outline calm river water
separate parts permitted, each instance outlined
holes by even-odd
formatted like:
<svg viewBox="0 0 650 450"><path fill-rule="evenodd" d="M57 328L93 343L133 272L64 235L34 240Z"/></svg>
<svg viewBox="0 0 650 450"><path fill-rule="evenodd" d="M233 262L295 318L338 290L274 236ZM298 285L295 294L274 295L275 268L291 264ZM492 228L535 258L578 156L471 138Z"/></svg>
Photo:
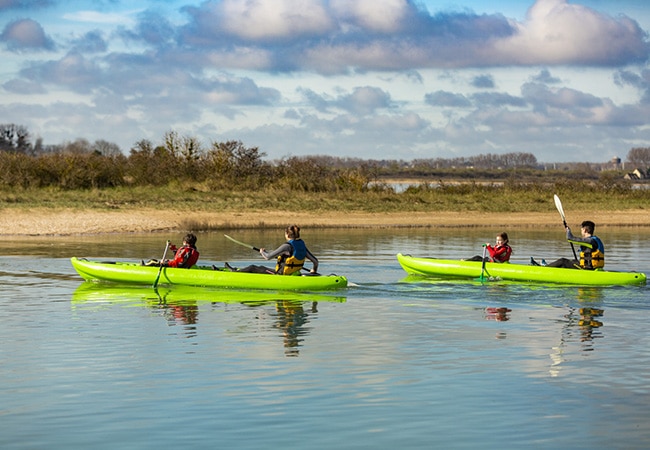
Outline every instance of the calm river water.
<svg viewBox="0 0 650 450"><path fill-rule="evenodd" d="M606 449L650 448L650 297L649 286L593 288L487 282L409 282L395 259L395 253L456 258L472 257L501 230L486 228L462 230L303 230L304 239L321 260L321 272L347 275L353 286L338 292L296 294L160 288L99 287L81 281L68 262L71 256L132 260L161 256L166 238L178 243L183 235L158 234L6 239L0 262L0 449L158 449L162 448L307 449L539 448ZM635 270L650 274L650 229L600 230L596 233L605 241L609 270ZM559 230L510 232L514 262L527 262L531 256L549 260L572 253ZM262 261L254 252L225 240L222 233L199 234L202 262L245 264ZM282 232L244 232L233 230L226 233L247 243L272 248L283 241ZM490 314L485 308L508 308L506 314Z"/></svg>

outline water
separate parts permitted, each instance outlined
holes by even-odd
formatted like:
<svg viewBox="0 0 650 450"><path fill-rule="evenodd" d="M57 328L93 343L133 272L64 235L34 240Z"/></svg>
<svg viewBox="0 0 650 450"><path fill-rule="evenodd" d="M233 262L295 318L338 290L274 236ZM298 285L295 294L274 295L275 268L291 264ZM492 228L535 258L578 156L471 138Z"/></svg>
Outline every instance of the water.
<svg viewBox="0 0 650 450"><path fill-rule="evenodd" d="M303 230L309 246L321 259L321 273L346 274L354 286L338 292L296 294L161 288L157 295L152 289L121 286L100 289L81 281L68 262L70 255L131 260L161 256L165 239L182 237L163 234L30 238L7 243L0 261L0 449L138 448L341 449L498 448L649 448L650 442L650 336L644 326L650 322L649 286L593 288L470 282L409 282L394 258L398 251L420 256L468 257L481 252L481 243L493 240L497 230ZM650 272L650 233L647 229L599 232L607 247L607 268ZM510 231L514 262L570 255L570 250L559 231ZM198 236L203 262L261 263L254 252L232 244L217 233ZM282 233L232 231L227 234L257 246L275 247ZM485 308L507 308L506 313L489 313Z"/></svg>

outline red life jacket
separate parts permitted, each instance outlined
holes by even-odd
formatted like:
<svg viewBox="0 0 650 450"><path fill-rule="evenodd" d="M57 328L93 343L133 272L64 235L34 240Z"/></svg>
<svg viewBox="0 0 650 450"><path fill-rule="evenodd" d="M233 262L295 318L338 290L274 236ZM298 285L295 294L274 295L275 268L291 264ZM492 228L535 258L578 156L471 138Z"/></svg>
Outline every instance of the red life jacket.
<svg viewBox="0 0 650 450"><path fill-rule="evenodd" d="M169 261L168 266L178 268L190 268L196 264L199 258L199 253L197 249L188 245L183 245L176 251L175 256L173 260Z"/></svg>
<svg viewBox="0 0 650 450"><path fill-rule="evenodd" d="M505 245L500 245L493 247L490 245L487 246L487 250L492 261L500 263L508 262L510 258L512 252L512 248L507 244L503 244Z"/></svg>

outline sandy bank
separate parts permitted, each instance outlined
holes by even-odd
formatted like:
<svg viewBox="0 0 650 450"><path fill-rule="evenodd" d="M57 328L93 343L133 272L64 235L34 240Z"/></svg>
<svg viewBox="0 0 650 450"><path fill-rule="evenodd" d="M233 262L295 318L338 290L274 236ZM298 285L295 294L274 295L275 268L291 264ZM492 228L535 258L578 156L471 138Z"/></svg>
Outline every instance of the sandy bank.
<svg viewBox="0 0 650 450"><path fill-rule="evenodd" d="M361 228L422 227L475 227L488 226L510 230L514 228L541 228L562 226L557 211L545 213L496 213L452 212L374 214L353 212L303 213L256 211L228 212L203 212L144 210L131 211L61 210L56 211L45 209L22 210L4 209L0 215L0 234L5 236L16 235L30 236L120 233L139 233L165 231L185 232L189 230L237 228L280 227L295 223L303 227ZM650 211L614 211L598 212L571 211L568 224L574 227L583 219L593 219L599 227L650 227Z"/></svg>

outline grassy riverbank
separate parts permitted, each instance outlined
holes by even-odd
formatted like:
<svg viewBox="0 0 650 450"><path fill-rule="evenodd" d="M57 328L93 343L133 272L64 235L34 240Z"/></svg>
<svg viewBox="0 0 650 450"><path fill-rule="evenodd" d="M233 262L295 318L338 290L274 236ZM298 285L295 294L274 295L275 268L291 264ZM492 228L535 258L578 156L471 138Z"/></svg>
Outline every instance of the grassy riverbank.
<svg viewBox="0 0 650 450"><path fill-rule="evenodd" d="M311 227L426 227L445 226L462 227L491 225L509 227L533 227L556 226L559 217L553 201L553 194L558 193L568 217L575 221L590 218L603 226L650 226L650 190L613 188L576 183L571 185L529 184L516 185L506 184L450 183L442 186L416 185L401 193L382 187L364 192L312 193L268 189L261 191L210 191L198 185L174 186L162 188L122 188L70 191L46 189L30 189L19 191L0 191L0 203L3 213L0 217L0 233L7 235L29 235L182 230L206 231L228 228L258 228L283 226L292 222Z"/></svg>
<svg viewBox="0 0 650 450"><path fill-rule="evenodd" d="M566 207L574 209L622 210L646 209L650 203L650 190L616 186L612 187L583 183L557 185L539 183L511 184L450 183L441 185L419 184L415 181L411 187L400 193L395 193L387 184L363 192L347 191L330 193L291 191L270 188L252 191L228 190L208 190L199 185L97 189L85 190L33 189L16 189L0 191L0 204L3 208L16 209L47 208L56 209L125 210L148 208L211 211L273 210L324 212L331 211L354 211L374 213L397 212L465 211L472 212L545 212L552 205L553 194L558 194Z"/></svg>

